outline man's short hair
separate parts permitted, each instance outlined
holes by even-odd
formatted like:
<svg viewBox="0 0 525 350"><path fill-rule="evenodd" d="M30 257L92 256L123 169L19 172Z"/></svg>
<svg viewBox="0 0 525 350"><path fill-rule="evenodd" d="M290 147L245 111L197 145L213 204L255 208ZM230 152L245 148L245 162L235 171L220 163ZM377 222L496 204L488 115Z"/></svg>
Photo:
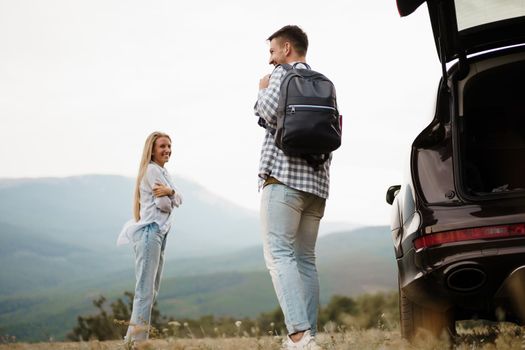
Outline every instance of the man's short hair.
<svg viewBox="0 0 525 350"><path fill-rule="evenodd" d="M295 25L288 25L283 27L270 36L267 40L270 41L275 38L281 38L290 42L299 55L304 56L306 55L308 47L308 39L306 33L299 27Z"/></svg>

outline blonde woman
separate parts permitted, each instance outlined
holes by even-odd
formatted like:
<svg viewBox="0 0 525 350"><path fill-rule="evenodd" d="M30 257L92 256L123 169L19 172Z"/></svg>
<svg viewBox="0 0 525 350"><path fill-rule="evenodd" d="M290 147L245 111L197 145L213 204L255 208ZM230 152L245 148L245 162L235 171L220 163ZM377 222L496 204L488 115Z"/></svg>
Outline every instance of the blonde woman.
<svg viewBox="0 0 525 350"><path fill-rule="evenodd" d="M136 280L135 293L131 318L126 337L126 341L139 341L148 339L152 306L159 290L161 276L164 260L164 251L166 244L166 238L171 226L171 215L173 208L178 207L182 202L181 196L176 189L170 176L164 166L169 161L171 154L171 138L166 134L154 131L146 140L135 186L134 207L134 219L126 223L118 238L117 243L119 245L132 242L135 254L135 266Z"/></svg>

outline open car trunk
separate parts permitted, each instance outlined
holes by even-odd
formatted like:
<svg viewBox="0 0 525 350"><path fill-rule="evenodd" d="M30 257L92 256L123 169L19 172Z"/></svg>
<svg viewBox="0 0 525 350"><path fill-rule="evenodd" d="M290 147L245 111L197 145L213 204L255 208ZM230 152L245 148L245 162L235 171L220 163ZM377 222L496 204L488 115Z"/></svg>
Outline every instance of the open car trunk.
<svg viewBox="0 0 525 350"><path fill-rule="evenodd" d="M525 193L525 85L522 80L525 75L525 59L520 61L506 64L488 69L477 74L468 79L463 88L463 115L459 115L459 139L462 186L465 194L472 196L483 196Z"/></svg>

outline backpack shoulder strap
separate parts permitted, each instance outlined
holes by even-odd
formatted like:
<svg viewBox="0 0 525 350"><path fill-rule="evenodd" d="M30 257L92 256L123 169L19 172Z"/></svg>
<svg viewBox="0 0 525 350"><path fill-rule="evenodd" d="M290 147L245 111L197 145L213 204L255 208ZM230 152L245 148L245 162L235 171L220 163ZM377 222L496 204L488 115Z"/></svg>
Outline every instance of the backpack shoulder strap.
<svg viewBox="0 0 525 350"><path fill-rule="evenodd" d="M280 66L284 68L287 71L294 69L297 69L297 67L298 65L302 65L306 66L306 69L310 69L311 71L311 67L305 62L297 62L292 65L288 64L280 64L276 67ZM300 68L298 68L298 69L302 69Z"/></svg>
<svg viewBox="0 0 525 350"><path fill-rule="evenodd" d="M303 65L307 67L305 68L311 70L311 67L305 62L296 62L295 64L294 62L293 69L297 69L298 64L299 65ZM301 69L300 67L299 69Z"/></svg>
<svg viewBox="0 0 525 350"><path fill-rule="evenodd" d="M295 65L293 66L289 64L279 64L278 66L284 67L282 68L286 71L287 71L291 70L295 68Z"/></svg>

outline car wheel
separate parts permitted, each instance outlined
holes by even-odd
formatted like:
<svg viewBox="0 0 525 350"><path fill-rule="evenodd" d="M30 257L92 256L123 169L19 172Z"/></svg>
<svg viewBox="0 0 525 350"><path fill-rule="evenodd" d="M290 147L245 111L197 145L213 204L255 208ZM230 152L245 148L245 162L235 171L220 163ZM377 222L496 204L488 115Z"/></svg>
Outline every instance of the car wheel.
<svg viewBox="0 0 525 350"><path fill-rule="evenodd" d="M402 337L408 340L412 340L417 333L418 329L422 329L429 332L434 336L440 338L444 331L447 336L453 336L456 334L455 327L455 321L451 312L441 312L420 306L408 299L401 288L399 288L399 300L400 322L401 333Z"/></svg>

